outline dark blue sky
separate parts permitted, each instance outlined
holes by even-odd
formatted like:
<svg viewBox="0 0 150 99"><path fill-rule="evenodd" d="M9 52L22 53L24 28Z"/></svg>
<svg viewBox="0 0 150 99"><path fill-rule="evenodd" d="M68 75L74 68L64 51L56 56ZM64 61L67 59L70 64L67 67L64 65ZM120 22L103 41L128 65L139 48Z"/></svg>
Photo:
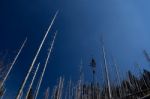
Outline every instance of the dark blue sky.
<svg viewBox="0 0 150 99"><path fill-rule="evenodd" d="M56 82L59 76L62 75L68 80L71 76L74 81L78 79L80 60L83 59L84 66L85 70L85 74L88 75L85 79L89 79L90 72L89 63L91 57L95 57L98 67L98 71L97 75L99 80L101 79L100 66L102 62L101 46L100 39L103 33L106 48L107 50L107 55L114 56L120 66L120 70L124 72L129 69L134 71L133 64L137 61L141 64L143 68L150 69L146 61L142 52L143 48L150 52L149 41L150 43L150 15L149 8L150 1L148 0L140 1L142 0L75 0L11 0L1 0L0 3L0 51L7 49L11 52L18 50L26 36L28 37L28 41L26 46L13 69L6 84L7 92L5 99L11 99L7 97L15 96L20 85L23 80L39 44L45 33L56 11L59 9L60 11L54 25L51 30L43 49L37 62L41 61L41 69L42 69L46 54L47 49L50 41L51 41L55 31L58 30L58 34L54 48L53 53L50 59L46 73L44 77L44 81L42 85L40 96L42 96L48 85L52 91L52 87ZM13 57L14 54L9 56Z"/></svg>

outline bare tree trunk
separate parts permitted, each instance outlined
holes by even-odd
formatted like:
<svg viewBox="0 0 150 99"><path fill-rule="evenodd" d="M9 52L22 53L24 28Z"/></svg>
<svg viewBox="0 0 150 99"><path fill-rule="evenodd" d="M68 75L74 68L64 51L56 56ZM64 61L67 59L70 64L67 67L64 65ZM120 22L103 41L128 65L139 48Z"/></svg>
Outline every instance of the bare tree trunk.
<svg viewBox="0 0 150 99"><path fill-rule="evenodd" d="M21 88L20 88L16 97L16 99L19 99L20 95L21 94L23 90L27 80L31 72L34 65L39 54L41 50L41 48L42 48L44 43L51 28L54 22L56 17L57 17L58 11L57 11L48 29L41 43L35 56L30 67L26 76L21 86Z"/></svg>

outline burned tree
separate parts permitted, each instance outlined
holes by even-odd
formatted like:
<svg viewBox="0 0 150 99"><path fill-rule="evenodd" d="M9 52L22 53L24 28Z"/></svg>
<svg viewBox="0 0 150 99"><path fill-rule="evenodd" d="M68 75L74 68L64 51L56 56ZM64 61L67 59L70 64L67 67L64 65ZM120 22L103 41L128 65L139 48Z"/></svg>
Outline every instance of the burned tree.
<svg viewBox="0 0 150 99"><path fill-rule="evenodd" d="M96 63L94 59L92 58L90 65L92 69L93 77L93 84L95 84L95 79L96 67Z"/></svg>

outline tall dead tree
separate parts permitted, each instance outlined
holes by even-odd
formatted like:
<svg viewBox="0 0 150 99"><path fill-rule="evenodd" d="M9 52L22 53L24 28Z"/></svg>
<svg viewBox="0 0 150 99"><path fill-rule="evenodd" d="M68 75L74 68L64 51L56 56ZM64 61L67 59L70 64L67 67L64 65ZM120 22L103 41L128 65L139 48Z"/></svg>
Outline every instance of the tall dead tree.
<svg viewBox="0 0 150 99"><path fill-rule="evenodd" d="M31 72L37 59L37 57L38 57L40 52L47 37L52 26L53 25L58 13L58 11L57 11L54 16L52 20L50 25L49 25L48 29L45 34L43 39L42 40L40 45L33 60L26 75L23 81L23 83L22 83L20 88L16 97L16 99L19 99L20 97L20 95L22 92L28 79Z"/></svg>
<svg viewBox="0 0 150 99"><path fill-rule="evenodd" d="M53 93L51 99L62 99L63 90L64 82L64 78L60 77L57 87L56 85L53 91ZM68 98L71 99L73 98Z"/></svg>
<svg viewBox="0 0 150 99"><path fill-rule="evenodd" d="M35 97L35 99L37 98L39 92L43 79L45 73L49 60L49 59L51 55L52 50L54 45L57 34L57 31L54 36L53 40L50 46L47 57L45 62L44 67L42 71L42 73L40 77L40 78L36 92Z"/></svg>
<svg viewBox="0 0 150 99"><path fill-rule="evenodd" d="M110 81L109 74L107 61L106 56L106 51L105 50L103 38L102 39L101 43L102 41L102 50L104 63L105 71L106 78L107 82L108 90L109 99L112 99L112 95L111 90Z"/></svg>
<svg viewBox="0 0 150 99"><path fill-rule="evenodd" d="M27 99L28 95L29 95L30 91L31 90L36 76L40 65L40 62L36 68L36 72L35 70L34 75L31 82L27 91L26 98L24 99Z"/></svg>
<svg viewBox="0 0 150 99"><path fill-rule="evenodd" d="M22 50L24 47L27 41L27 38L26 38L18 52L14 59L12 64L11 65L4 78L2 81L1 85L0 86L1 88L3 86L9 75L11 71L17 60L19 56L22 51Z"/></svg>

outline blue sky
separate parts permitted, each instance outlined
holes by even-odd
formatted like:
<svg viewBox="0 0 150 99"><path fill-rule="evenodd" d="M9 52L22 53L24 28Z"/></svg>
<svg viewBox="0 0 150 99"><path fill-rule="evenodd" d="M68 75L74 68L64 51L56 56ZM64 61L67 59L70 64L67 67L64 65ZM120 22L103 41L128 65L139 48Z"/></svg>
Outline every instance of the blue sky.
<svg viewBox="0 0 150 99"><path fill-rule="evenodd" d="M47 89L45 88L49 85L51 90L53 86L57 81L57 80L61 74L67 79L72 78L73 80L77 80L79 75L79 67L81 59L83 59L85 75L87 80L91 80L90 76L91 74L89 64L91 58L94 57L97 62L97 76L98 80L101 80L101 74L100 65L103 61L102 60L101 45L100 41L101 35L103 35L105 43L106 50L109 57L108 59L111 61L111 56L115 57L116 60L120 67L120 71L124 72L130 69L135 73L133 65L137 60L139 64L141 64L143 68L149 69L148 63L146 61L142 52L144 48L150 53L149 41L150 43L150 23L149 0L95 0L20 0L12 0L14 1L6 0L1 0L0 3L0 51L7 49L11 52L17 51L21 45L26 36L28 37L28 41L26 46L18 60L6 83L6 87L8 91L5 98L15 96L20 84L24 78L26 73L38 47L56 11L59 9L59 14L51 31L50 32L41 54L37 62L38 64L39 60L42 63L41 70L45 59L47 49L50 41L51 41L55 31L58 30L58 34L54 48L44 79L42 86L41 92ZM40 93L40 97L42 97L44 93ZM15 56L12 53L11 57Z"/></svg>

